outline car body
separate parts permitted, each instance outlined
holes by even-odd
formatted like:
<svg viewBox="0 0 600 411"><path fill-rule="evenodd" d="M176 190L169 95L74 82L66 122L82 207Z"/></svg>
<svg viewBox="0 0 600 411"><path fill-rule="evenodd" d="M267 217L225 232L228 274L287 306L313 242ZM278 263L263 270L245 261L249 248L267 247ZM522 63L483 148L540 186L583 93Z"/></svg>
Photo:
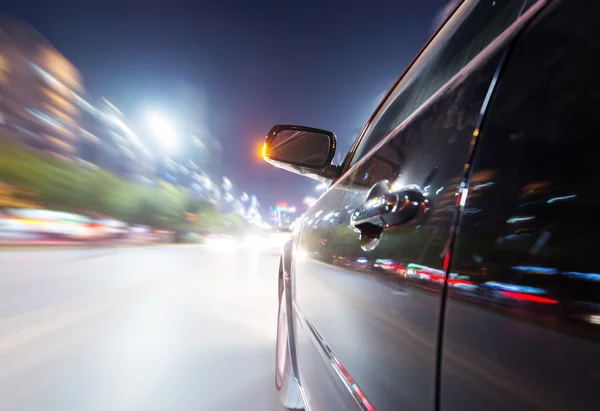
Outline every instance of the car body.
<svg viewBox="0 0 600 411"><path fill-rule="evenodd" d="M342 165L331 164L336 144L333 132L297 126L276 126L268 134L263 151L266 160L277 166L330 184L328 189L306 213L283 248L279 272L279 308L276 356L276 386L283 404L289 409L334 410L591 410L598 409L600 378L600 265L594 255L600 247L600 214L598 210L599 155L594 142L600 131L600 117L595 112L600 101L600 80L593 60L600 50L600 3L592 1L481 1L462 1L396 83L368 121Z"/></svg>

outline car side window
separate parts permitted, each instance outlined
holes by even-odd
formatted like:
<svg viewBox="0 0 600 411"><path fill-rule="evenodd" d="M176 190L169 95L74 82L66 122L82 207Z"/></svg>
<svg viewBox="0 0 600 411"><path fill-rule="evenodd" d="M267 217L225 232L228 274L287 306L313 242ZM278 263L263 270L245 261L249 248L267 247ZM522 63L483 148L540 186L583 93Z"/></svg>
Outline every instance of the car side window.
<svg viewBox="0 0 600 411"><path fill-rule="evenodd" d="M478 2L466 1L454 14L399 83L370 126L353 156L351 165L355 164L362 156L368 152L390 132L406 119L498 36L518 17L526 2L525 0L483 0Z"/></svg>

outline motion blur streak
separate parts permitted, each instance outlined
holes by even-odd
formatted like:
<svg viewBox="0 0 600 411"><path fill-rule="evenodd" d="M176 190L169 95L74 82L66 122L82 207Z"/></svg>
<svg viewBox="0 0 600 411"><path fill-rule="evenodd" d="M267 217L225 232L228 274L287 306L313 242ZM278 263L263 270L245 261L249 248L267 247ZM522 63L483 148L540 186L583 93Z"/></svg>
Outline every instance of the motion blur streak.
<svg viewBox="0 0 600 411"><path fill-rule="evenodd" d="M276 331L273 308L277 303L277 283L272 278L278 267L278 256L267 254L256 255L256 250L249 252L242 246L224 261L221 255L204 246L193 245L37 250L5 250L0 253L0 266L12 269L0 271L0 410L165 410L169 409L225 411L248 408L248 401L252 399L252 410L281 410L272 386L274 362L273 348Z"/></svg>
<svg viewBox="0 0 600 411"><path fill-rule="evenodd" d="M70 241L104 241L137 242L140 232L149 234L140 242L167 241L185 242L201 233L224 231L238 233L247 222L258 227L262 222L257 195L247 193L223 175L221 143L196 119L185 119L181 110L175 114L156 111L139 120L126 117L121 110L105 98L88 94L84 87L84 75L35 29L26 23L8 18L0 19L0 243Z"/></svg>
<svg viewBox="0 0 600 411"><path fill-rule="evenodd" d="M505 291L501 291L500 294L507 297L517 300L528 301L540 303L551 304L556 304L559 302L556 300L527 294L512 292Z"/></svg>

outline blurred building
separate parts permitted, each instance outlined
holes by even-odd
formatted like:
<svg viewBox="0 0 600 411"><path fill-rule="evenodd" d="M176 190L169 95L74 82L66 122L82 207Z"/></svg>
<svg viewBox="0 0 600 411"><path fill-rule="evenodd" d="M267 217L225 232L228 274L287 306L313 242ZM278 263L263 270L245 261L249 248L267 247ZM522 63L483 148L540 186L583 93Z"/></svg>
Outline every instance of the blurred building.
<svg viewBox="0 0 600 411"><path fill-rule="evenodd" d="M96 101L79 100L81 115L80 127L78 129L78 158L110 171L125 179L131 180L143 183L150 182L154 179L155 173L154 160L135 132L126 124L123 113L106 99L104 98Z"/></svg>
<svg viewBox="0 0 600 411"><path fill-rule="evenodd" d="M193 159L206 174L215 181L219 181L223 175L223 147L220 141L208 133L192 133L192 138L193 148L190 154Z"/></svg>
<svg viewBox="0 0 600 411"><path fill-rule="evenodd" d="M85 95L81 75L75 66L60 53L38 32L28 24L7 18L0 18L0 139L8 139L68 160L82 160L108 170L124 178L144 182L152 181L154 170L153 160L134 132L126 125L121 111L104 98L93 102Z"/></svg>
<svg viewBox="0 0 600 411"><path fill-rule="evenodd" d="M181 104L178 109L178 115L183 125L181 132L181 152L173 159L183 166L177 180L180 185L194 190L211 201L218 202L226 196L221 190L223 148L219 139L214 136L206 125L211 122L209 117L210 109L207 95L201 87L192 82L183 80L175 91Z"/></svg>
<svg viewBox="0 0 600 411"><path fill-rule="evenodd" d="M159 163L158 175L165 180L189 190L191 194L217 204L222 200L227 201L225 196L226 190L221 186L222 174L221 169L222 147L217 139L205 134L200 137L197 133L189 133L183 132L181 137L179 154L172 156L164 156Z"/></svg>
<svg viewBox="0 0 600 411"><path fill-rule="evenodd" d="M190 86L184 97L183 117L187 126L182 141L180 153L175 157L168 157L153 147L146 147L135 132L126 123L123 113L105 98L95 99L86 95L81 74L73 64L50 44L43 36L27 23L7 18L0 18L0 138L20 143L66 160L88 163L107 170L127 180L152 184L158 177L172 182L214 202L219 202L223 195L219 182L222 176L222 147L220 141L212 136L205 127L197 126L201 123L197 111L203 106L201 93L194 93Z"/></svg>
<svg viewBox="0 0 600 411"><path fill-rule="evenodd" d="M260 205L256 196L255 195L251 195L249 200L249 204L247 209L245 213L246 214L246 218L251 222L259 223L262 222L262 218L259 211L259 207Z"/></svg>
<svg viewBox="0 0 600 411"><path fill-rule="evenodd" d="M66 159L72 159L76 153L80 112L77 102L83 92L81 75L74 65L60 53L39 33L28 24L5 18L0 18L0 137L15 140Z"/></svg>

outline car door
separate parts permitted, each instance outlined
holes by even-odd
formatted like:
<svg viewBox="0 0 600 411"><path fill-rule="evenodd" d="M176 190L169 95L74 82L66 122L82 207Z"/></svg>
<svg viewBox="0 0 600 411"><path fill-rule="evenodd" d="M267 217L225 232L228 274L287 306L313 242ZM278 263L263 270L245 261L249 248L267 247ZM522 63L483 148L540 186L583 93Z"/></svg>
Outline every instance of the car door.
<svg viewBox="0 0 600 411"><path fill-rule="evenodd" d="M348 169L305 215L294 255L293 288L294 327L299 380L310 408L318 410L356 409L399 410L431 410L434 405L441 298L459 187L477 130L479 118L510 35L498 38L524 9L525 1L497 1L463 2L425 49L393 90L368 126L346 165ZM376 214L367 222L361 220L373 205L385 207L382 197L397 203L389 206L390 214L382 217L390 224L384 232L378 232ZM407 218L403 204L415 211Z"/></svg>
<svg viewBox="0 0 600 411"><path fill-rule="evenodd" d="M600 80L595 62L600 52L600 4L596 1L563 1L550 4L522 34L507 59L483 122L452 260L444 335L441 410L598 410L600 378L600 266L597 257L600 246L600 226L598 185L600 168L597 140L600 133ZM451 283L452 276L461 282Z"/></svg>

